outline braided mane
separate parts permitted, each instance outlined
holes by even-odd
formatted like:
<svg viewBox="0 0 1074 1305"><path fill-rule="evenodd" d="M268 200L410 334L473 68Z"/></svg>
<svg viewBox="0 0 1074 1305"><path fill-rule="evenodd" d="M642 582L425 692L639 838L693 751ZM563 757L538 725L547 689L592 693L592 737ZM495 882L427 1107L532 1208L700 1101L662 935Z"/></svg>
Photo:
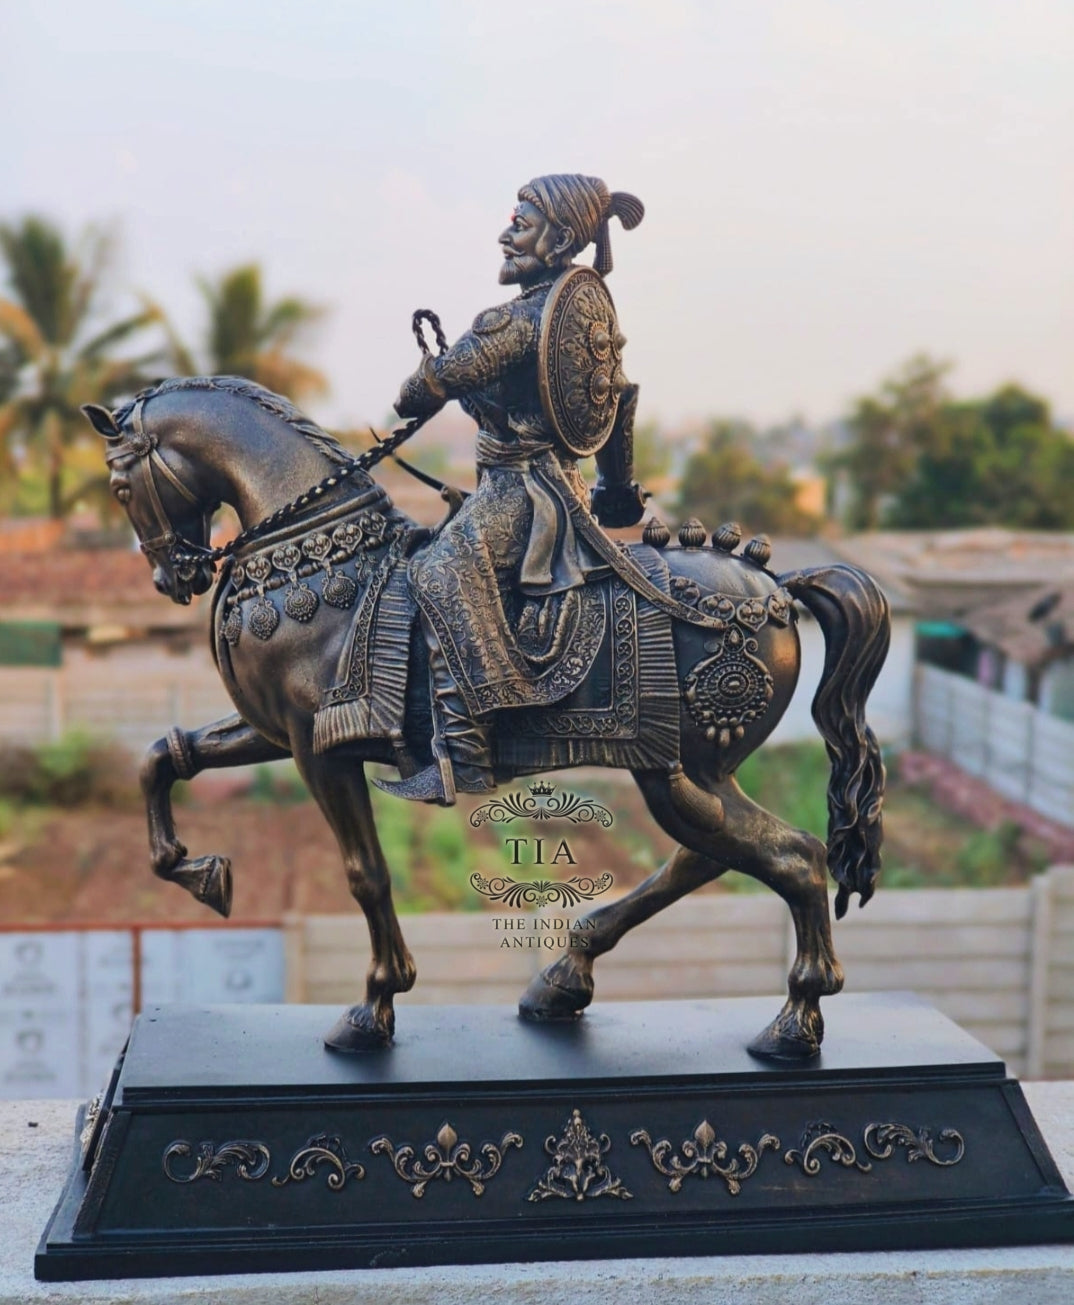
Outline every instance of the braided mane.
<svg viewBox="0 0 1074 1305"><path fill-rule="evenodd" d="M285 422L331 460L341 464L352 462L352 455L332 436L307 417L286 398L269 390L257 383L242 377L222 375L169 378L139 392L134 399L115 411L114 416L120 426L128 418L139 400L147 401L159 395L187 390L226 392L251 401L267 412Z"/></svg>

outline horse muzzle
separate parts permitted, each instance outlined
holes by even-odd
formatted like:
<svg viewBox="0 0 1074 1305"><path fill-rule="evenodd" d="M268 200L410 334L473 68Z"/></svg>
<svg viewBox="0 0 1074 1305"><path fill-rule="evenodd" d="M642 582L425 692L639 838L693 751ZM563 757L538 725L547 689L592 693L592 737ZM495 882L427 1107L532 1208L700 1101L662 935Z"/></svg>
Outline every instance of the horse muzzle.
<svg viewBox="0 0 1074 1305"><path fill-rule="evenodd" d="M213 581L213 570L207 563L199 563L191 567L180 570L158 564L153 568L152 577L154 586L158 592L180 605L189 605L193 596L203 594L211 588Z"/></svg>

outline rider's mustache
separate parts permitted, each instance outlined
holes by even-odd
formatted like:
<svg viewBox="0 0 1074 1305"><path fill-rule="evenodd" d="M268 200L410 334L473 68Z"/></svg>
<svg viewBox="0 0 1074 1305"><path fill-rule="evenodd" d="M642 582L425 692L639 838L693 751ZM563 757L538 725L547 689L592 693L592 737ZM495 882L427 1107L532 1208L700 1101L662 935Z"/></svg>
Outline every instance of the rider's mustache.
<svg viewBox="0 0 1074 1305"><path fill-rule="evenodd" d="M505 245L503 249L504 259L501 269L501 279L505 276L515 277L544 270L545 265L542 260L531 254L525 254Z"/></svg>

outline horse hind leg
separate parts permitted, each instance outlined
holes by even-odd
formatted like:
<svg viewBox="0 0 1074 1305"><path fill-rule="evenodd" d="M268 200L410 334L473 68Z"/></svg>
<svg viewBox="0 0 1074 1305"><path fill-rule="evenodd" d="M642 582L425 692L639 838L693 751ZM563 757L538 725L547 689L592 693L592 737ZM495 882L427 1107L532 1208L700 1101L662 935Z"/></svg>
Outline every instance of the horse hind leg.
<svg viewBox="0 0 1074 1305"><path fill-rule="evenodd" d="M404 941L392 899L390 875L376 831L367 783L361 763L317 756L302 750L294 759L330 825L340 847L350 890L365 914L370 936L372 956L367 972L365 1000L345 1011L324 1037L325 1045L335 1051L358 1052L382 1048L391 1043L395 1026L394 996L414 987L416 968Z"/></svg>
<svg viewBox="0 0 1074 1305"><path fill-rule="evenodd" d="M536 1021L563 1021L576 1018L591 1002L594 991L593 966L597 957L611 950L626 933L681 897L722 874L725 868L696 851L680 846L662 867L622 899L590 911L571 929L568 949L533 979L520 1000L519 1013L524 1018Z"/></svg>
<svg viewBox="0 0 1074 1305"><path fill-rule="evenodd" d="M796 1061L818 1055L824 1031L819 998L841 991L844 975L834 953L828 902L824 843L807 832L793 828L748 799L732 777L715 787L714 796L705 794L677 775L647 771L636 778L655 818L671 836L725 866L752 876L781 895L791 911L796 937L796 956L788 977L788 997L780 1013L749 1045L750 1052L763 1058ZM722 819L705 818L706 803L722 813Z"/></svg>
<svg viewBox="0 0 1074 1305"><path fill-rule="evenodd" d="M230 859L216 854L188 860L187 849L176 836L170 791L177 780L189 780L204 770L261 763L286 758L290 752L270 742L235 714L191 732L173 726L166 737L158 740L147 750L140 772L141 786L146 805L152 870L159 878L179 884L200 901L226 918L230 914L232 894Z"/></svg>

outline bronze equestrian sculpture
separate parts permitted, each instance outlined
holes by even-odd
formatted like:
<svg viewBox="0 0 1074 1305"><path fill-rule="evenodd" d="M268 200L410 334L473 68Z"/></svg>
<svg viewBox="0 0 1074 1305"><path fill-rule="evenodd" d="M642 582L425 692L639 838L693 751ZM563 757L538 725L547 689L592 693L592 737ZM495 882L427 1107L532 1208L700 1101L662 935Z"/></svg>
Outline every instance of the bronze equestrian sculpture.
<svg viewBox="0 0 1074 1305"><path fill-rule="evenodd" d="M798 947L784 1007L750 1046L757 1055L790 1060L816 1056L824 1032L819 1000L843 987L831 939L825 861L837 884L837 917L856 891L865 905L879 870L883 766L863 708L887 650L890 617L885 597L867 574L844 565L773 574L766 539L751 540L740 554L738 526L721 526L709 545L700 522L685 522L675 548L665 527L650 520L641 545L617 546L597 526L636 522L644 499L631 474L630 429L637 392L621 375L622 338L603 279L610 267L608 217L636 226L642 205L593 178L543 177L527 186L504 236L501 281L522 285L520 298L479 315L471 332L404 383L399 409L413 421L386 443L391 450L447 398L458 396L479 424L480 485L432 537L399 512L368 472L386 446L355 459L286 400L237 377L195 377L164 381L115 411L89 404L83 411L107 441L111 491L127 510L161 593L182 604L212 587L215 564L222 561L213 602L211 647L237 713L198 730L173 729L149 750L142 769L153 870L226 916L231 906L230 864L223 856L189 858L173 827L170 787L205 770L292 757L338 839L352 893L366 914L373 951L363 1001L344 1013L324 1041L341 1052L383 1047L394 1035L394 995L413 986L416 970L401 933L368 796L365 762L397 766L402 796L450 803L456 788L478 791L521 775L583 764L630 768L654 818L680 845L665 865L631 893L585 917L585 948L570 948L536 977L520 1001L520 1014L533 1020L573 1020L593 999L593 963L631 928L732 867L765 883L787 901ZM800 671L795 600L814 614L828 649L812 712L831 758L828 846L754 805L735 782L735 770L771 733L790 701ZM223 502L235 508L242 532L225 548L209 548L211 517ZM574 459L596 452L600 477L591 508ZM575 267L572 256L595 238L595 268Z"/></svg>

